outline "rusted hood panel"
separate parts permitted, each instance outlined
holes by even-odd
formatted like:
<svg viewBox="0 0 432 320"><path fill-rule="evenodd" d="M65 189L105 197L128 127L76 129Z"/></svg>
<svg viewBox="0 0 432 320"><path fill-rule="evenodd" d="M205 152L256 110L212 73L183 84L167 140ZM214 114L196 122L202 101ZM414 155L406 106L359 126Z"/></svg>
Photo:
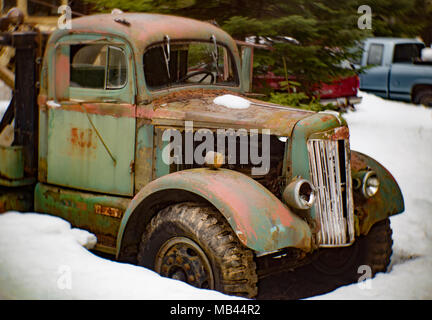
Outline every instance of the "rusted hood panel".
<svg viewBox="0 0 432 320"><path fill-rule="evenodd" d="M150 119L154 125L184 126L184 121L194 121L194 127L217 128L269 129L271 134L283 136L290 136L295 124L300 120L314 114L313 112L266 103L258 100L247 98L251 103L250 107L246 109L234 109L215 104L212 100L221 95L227 94L235 95L234 92L202 90L175 92L162 98L154 100L151 104L138 106L137 111L137 117Z"/></svg>

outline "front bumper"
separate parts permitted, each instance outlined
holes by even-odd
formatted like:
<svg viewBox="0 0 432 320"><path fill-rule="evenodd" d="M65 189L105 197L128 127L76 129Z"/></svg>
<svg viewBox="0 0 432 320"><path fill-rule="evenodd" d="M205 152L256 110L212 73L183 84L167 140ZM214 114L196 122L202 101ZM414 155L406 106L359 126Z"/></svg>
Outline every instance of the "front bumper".
<svg viewBox="0 0 432 320"><path fill-rule="evenodd" d="M323 105L332 104L336 106L341 107L353 106L353 105L361 103L362 99L362 97L355 96L351 96L349 97L332 98L328 99L321 99L320 101Z"/></svg>

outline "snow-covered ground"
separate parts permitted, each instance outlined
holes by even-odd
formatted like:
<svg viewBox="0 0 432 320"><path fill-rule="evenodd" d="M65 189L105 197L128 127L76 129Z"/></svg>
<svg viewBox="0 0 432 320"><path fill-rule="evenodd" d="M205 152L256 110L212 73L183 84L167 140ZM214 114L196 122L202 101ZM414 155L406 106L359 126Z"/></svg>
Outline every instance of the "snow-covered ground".
<svg viewBox="0 0 432 320"><path fill-rule="evenodd" d="M363 100L355 112L350 112L345 116L350 126L351 138L351 148L372 156L389 169L400 185L404 196L406 209L404 213L391 218L394 243L391 264L388 272L380 274L362 286L355 284L343 287L324 295L313 297L313 299L432 299L432 279L429 275L432 270L432 153L432 109L399 102L389 101L362 92ZM103 259L94 255L87 250L96 242L94 236L85 231L71 228L67 222L58 218L39 214L22 214L11 212L0 215L0 297L7 299L203 299L222 299L233 298L213 291L196 289L178 281L164 278L149 270ZM4 105L0 102L0 116Z"/></svg>
<svg viewBox="0 0 432 320"><path fill-rule="evenodd" d="M0 297L4 299L154 299L171 299L175 300L188 299L226 299L230 297L215 291L194 288L182 282L162 277L153 271L128 264L123 264L100 258L89 252L85 247L92 248L96 241L94 236L86 231L72 228L69 223L59 218L42 214L10 212L0 216Z"/></svg>

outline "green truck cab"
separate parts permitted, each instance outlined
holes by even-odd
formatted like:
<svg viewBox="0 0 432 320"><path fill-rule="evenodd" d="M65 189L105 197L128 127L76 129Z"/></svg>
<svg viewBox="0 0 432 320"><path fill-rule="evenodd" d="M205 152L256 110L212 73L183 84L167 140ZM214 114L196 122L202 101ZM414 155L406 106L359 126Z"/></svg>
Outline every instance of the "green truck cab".
<svg viewBox="0 0 432 320"><path fill-rule="evenodd" d="M274 271L313 263L320 278L355 281L359 265L369 265L373 274L385 270L390 258L392 244L389 217L405 210L399 187L390 173L374 159L350 149L348 124L339 115L312 112L258 101L248 96L252 79L251 48L246 44L236 43L228 34L212 24L174 16L138 13L118 13L88 16L72 20L72 29L55 30L46 41L43 60L36 66L40 35L32 33L4 36L2 44L16 46L18 64L28 65L16 71L14 98L2 121L1 129L14 118L14 143L0 146L0 213L11 210L40 212L62 217L76 227L88 230L97 236L96 250L114 254L119 261L137 264L154 270L164 276L184 281L196 287L214 289L228 294L255 297L258 291L258 279ZM25 36L33 37L33 42L21 40Z"/></svg>

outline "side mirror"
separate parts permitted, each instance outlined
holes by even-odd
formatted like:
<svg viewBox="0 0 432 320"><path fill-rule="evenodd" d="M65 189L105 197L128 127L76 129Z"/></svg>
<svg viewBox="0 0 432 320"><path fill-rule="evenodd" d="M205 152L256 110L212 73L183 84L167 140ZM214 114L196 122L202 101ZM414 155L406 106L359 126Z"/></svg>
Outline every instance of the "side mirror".
<svg viewBox="0 0 432 320"><path fill-rule="evenodd" d="M253 68L253 58L254 48L262 49L267 50L272 50L272 47L267 45L251 43L252 42L236 40L236 42L241 52L241 76L242 90L246 93L252 92Z"/></svg>

